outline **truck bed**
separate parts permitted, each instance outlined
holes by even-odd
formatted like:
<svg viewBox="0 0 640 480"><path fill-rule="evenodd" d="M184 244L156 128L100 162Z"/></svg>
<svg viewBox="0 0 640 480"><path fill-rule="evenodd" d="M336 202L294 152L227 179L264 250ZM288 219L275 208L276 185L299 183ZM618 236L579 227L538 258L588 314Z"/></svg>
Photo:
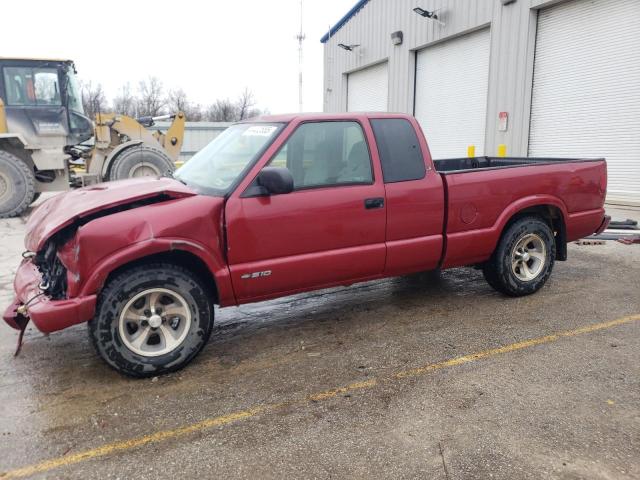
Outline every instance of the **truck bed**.
<svg viewBox="0 0 640 480"><path fill-rule="evenodd" d="M434 167L441 176L445 190L447 246L443 266L448 267L467 265L484 261L493 251L500 237L502 220L532 205L546 205L558 218L562 217L566 225L566 237L570 242L596 231L604 215L603 205L606 192L606 163L604 159L533 158L501 157L476 157L434 161Z"/></svg>
<svg viewBox="0 0 640 480"><path fill-rule="evenodd" d="M468 172L474 170L486 170L502 168L509 168L525 166L581 162L601 161L605 159L561 158L535 157L495 157L483 156L479 157L471 157L433 160L436 171L445 175L459 173Z"/></svg>

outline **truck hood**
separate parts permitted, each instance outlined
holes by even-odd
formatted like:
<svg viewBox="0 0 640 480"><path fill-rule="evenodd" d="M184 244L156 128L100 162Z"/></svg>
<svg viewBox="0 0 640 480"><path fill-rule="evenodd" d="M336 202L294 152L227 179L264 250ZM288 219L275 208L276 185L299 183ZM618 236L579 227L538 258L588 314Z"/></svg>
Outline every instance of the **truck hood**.
<svg viewBox="0 0 640 480"><path fill-rule="evenodd" d="M26 227L25 245L28 251L38 252L52 235L71 224L120 210L138 202L148 203L192 196L198 194L177 180L164 177L142 177L132 179L99 184L59 194L46 201L34 210L28 219Z"/></svg>

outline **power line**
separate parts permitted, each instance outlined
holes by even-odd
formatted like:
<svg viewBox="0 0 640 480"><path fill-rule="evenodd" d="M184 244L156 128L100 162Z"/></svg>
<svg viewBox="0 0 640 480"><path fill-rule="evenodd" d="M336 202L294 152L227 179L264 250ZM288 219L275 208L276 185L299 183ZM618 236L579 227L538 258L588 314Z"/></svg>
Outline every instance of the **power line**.
<svg viewBox="0 0 640 480"><path fill-rule="evenodd" d="M298 42L299 64L299 111L303 113L303 42L306 37L303 31L303 0L300 0L300 30L296 38Z"/></svg>

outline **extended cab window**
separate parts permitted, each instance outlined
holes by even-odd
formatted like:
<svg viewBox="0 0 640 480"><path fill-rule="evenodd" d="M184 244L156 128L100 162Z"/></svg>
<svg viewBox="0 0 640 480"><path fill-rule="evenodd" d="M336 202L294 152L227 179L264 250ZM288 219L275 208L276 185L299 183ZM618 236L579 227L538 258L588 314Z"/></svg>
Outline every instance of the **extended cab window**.
<svg viewBox="0 0 640 480"><path fill-rule="evenodd" d="M404 119L372 119L371 123L376 139L383 172L384 182L389 183L423 179L426 173L424 161L416 133L411 123Z"/></svg>
<svg viewBox="0 0 640 480"><path fill-rule="evenodd" d="M60 91L57 70L53 68L4 67L3 71L7 102L8 105L17 106L53 105L57 106L61 105Z"/></svg>
<svg viewBox="0 0 640 480"><path fill-rule="evenodd" d="M373 182L370 157L363 131L359 123L351 121L343 122L320 122L306 123L299 126L271 161L270 166L287 167L291 172L294 179L294 188L296 189L345 184L369 184Z"/></svg>

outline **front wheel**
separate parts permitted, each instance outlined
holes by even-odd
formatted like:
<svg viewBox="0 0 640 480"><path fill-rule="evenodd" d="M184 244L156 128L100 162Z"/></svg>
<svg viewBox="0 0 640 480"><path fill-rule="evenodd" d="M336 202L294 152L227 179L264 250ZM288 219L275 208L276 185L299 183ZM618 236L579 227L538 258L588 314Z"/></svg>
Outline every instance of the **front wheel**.
<svg viewBox="0 0 640 480"><path fill-rule="evenodd" d="M555 238L549 225L537 217L524 217L513 223L504 233L496 250L489 261L483 266L483 274L488 283L496 290L510 296L522 296L534 293L544 285L552 272L556 254Z"/></svg>
<svg viewBox="0 0 640 480"><path fill-rule="evenodd" d="M33 170L22 160L16 156L8 152L0 150L0 218L7 218L19 216L25 212L29 206L35 194L35 176Z"/></svg>
<svg viewBox="0 0 640 480"><path fill-rule="evenodd" d="M89 336L98 353L109 366L126 375L136 377L147 377L175 371L185 366L197 355L207 342L212 330L214 313L209 291L195 275L180 266L160 263L134 267L111 279L100 294L95 317L89 323Z"/></svg>
<svg viewBox="0 0 640 480"><path fill-rule="evenodd" d="M142 145L128 147L121 152L113 159L108 178L110 181L147 176L161 176L167 173L175 171L175 165L169 156L163 151L157 148L142 144Z"/></svg>

